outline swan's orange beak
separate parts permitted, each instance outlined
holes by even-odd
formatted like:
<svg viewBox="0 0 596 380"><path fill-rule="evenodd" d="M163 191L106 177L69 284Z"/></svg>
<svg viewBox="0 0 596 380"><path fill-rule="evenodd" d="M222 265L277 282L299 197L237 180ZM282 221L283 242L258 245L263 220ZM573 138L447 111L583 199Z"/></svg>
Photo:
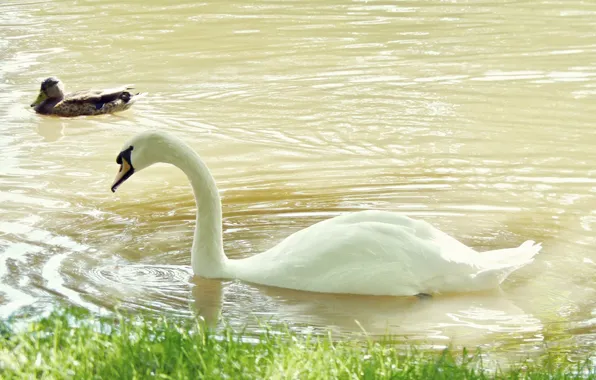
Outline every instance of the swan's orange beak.
<svg viewBox="0 0 596 380"><path fill-rule="evenodd" d="M112 192L115 192L119 186L129 178L134 172L134 168L131 163L131 157L132 146L130 148L121 152L120 153L115 161L120 165L120 169L111 187Z"/></svg>

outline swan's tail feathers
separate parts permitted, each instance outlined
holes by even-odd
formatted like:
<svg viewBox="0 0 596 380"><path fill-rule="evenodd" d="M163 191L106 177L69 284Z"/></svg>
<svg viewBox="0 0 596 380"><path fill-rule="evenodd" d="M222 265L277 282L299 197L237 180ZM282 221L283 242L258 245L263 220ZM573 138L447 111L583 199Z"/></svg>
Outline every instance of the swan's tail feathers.
<svg viewBox="0 0 596 380"><path fill-rule="evenodd" d="M528 259L533 259L533 257L539 253L542 248L542 243L537 243L531 240L527 240L518 247L518 250L522 250L528 255Z"/></svg>
<svg viewBox="0 0 596 380"><path fill-rule="evenodd" d="M521 244L519 247L489 251L482 254L482 259L484 262L486 269L495 269L501 267L507 267L523 265L527 264L532 261L535 255L538 254L542 247L540 243L536 243L532 240L528 240Z"/></svg>
<svg viewBox="0 0 596 380"><path fill-rule="evenodd" d="M534 261L534 257L541 251L542 247L542 243L537 243L531 240L528 240L521 244L516 250L517 251L516 260L512 259L512 263L517 260L518 264L513 264L517 266L514 269L514 270L526 265Z"/></svg>
<svg viewBox="0 0 596 380"><path fill-rule="evenodd" d="M489 251L482 254L483 258L483 269L476 275L478 279L482 278L487 279L492 278L500 284L503 281L514 271L532 262L534 258L540 251L542 247L540 243L536 243L532 240L528 240L521 244L519 247L499 250Z"/></svg>

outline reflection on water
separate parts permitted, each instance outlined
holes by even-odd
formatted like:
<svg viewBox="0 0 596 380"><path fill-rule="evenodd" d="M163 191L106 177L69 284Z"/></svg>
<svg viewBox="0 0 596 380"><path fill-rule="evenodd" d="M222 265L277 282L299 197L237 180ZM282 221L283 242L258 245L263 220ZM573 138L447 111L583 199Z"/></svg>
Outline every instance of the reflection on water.
<svg viewBox="0 0 596 380"><path fill-rule="evenodd" d="M287 324L296 331L381 335L387 332L430 345L482 345L501 353L541 353L546 348L590 353L596 343L596 256L594 248L596 173L594 169L596 69L595 2L567 1L462 4L442 1L385 3L377 1L271 1L257 5L244 1L195 3L154 0L134 5L111 1L76 3L8 0L0 5L0 255L0 316L25 310L46 311L60 300L102 313L118 308L191 316L198 313L212 324L227 323L259 331L258 320ZM174 132L198 150L215 175L224 203L224 249L233 258L246 257L271 247L289 234L318 221L346 212L372 208L402 212L428 221L478 250L513 246L527 239L542 241L544 248L534 263L511 276L500 291L419 300L415 298L359 297L304 293L240 283L192 278L189 262L195 206L184 175L163 165L140 173L115 196L108 190L116 169L114 159L125 139L149 127ZM42 79L55 74L74 89L132 83L150 95L123 114L67 119L36 116L29 107Z"/></svg>

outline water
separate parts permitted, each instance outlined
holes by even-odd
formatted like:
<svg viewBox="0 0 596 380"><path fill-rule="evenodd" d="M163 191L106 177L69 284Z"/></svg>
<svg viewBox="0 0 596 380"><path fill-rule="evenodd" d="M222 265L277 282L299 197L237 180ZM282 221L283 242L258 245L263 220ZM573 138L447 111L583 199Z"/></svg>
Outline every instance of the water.
<svg viewBox="0 0 596 380"><path fill-rule="evenodd" d="M167 2L63 1L40 2L5 0L0 6L0 214L0 316L23 312L44 313L62 301L99 312L120 309L190 316L198 313L214 324L217 320L259 331L257 319L289 324L296 331L381 334L393 333L405 339L441 347L450 344L486 347L498 353L528 355L549 349L587 354L596 347L595 159L596 3L571 0L530 2L294 1ZM193 279L188 262L196 208L184 174L161 165L138 174L114 195L108 190L118 168L114 161L125 139L150 127L176 133L200 152L216 178L223 200L225 250L231 258L246 257L266 249L294 231L344 212L373 208L402 212L428 221L478 250L515 246L527 239L543 241L544 249L535 262L512 275L499 291L436 298L430 301L394 298L321 295L256 286L240 282ZM129 111L113 116L66 119L39 117L28 107L45 76L58 75L71 90L131 83L150 94Z"/></svg>

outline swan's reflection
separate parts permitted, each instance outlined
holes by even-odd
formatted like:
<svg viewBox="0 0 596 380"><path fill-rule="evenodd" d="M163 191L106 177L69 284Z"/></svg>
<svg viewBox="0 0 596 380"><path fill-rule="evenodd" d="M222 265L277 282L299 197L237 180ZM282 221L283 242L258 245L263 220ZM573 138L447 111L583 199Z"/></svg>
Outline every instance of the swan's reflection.
<svg viewBox="0 0 596 380"><path fill-rule="evenodd" d="M411 340L446 345L450 344L470 346L503 344L524 337L534 341L539 340L542 329L541 321L526 313L510 301L501 291L443 296L426 299L414 297L386 297L312 293L236 282L205 279L194 276L192 292L196 311L211 326L217 325L220 314L227 323L256 327L260 322L285 323L295 330L326 332L331 330L341 334L365 333L370 336L398 336Z"/></svg>
<svg viewBox="0 0 596 380"><path fill-rule="evenodd" d="M217 325L220 315L223 297L223 290L222 281L217 279L209 279L196 276L191 277L192 294L194 301L194 306L196 314L202 318L208 326L213 327Z"/></svg>

